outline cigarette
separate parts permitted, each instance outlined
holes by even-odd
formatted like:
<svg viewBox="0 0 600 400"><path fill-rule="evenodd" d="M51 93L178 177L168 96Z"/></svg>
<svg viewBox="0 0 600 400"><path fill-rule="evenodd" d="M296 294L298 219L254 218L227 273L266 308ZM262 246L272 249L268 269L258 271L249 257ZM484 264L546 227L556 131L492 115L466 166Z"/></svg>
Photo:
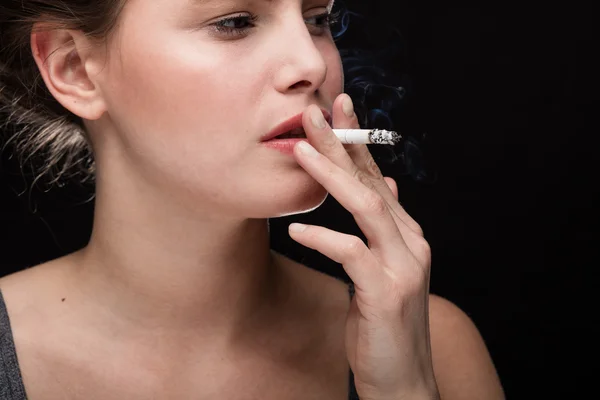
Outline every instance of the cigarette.
<svg viewBox="0 0 600 400"><path fill-rule="evenodd" d="M401 141L402 137L401 135L394 131L389 131L381 129L333 129L333 131L343 144L372 144L395 145Z"/></svg>

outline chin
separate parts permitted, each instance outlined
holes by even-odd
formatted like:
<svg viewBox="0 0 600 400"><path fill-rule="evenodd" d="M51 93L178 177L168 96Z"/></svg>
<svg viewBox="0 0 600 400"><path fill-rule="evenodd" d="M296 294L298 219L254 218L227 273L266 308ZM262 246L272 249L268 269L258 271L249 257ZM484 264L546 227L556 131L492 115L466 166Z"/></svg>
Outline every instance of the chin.
<svg viewBox="0 0 600 400"><path fill-rule="evenodd" d="M305 194L294 200L288 202L283 210L270 217L271 218L283 217L291 215L308 213L313 211L320 207L324 203L328 196L328 192L320 185L320 190L316 191L312 194L308 196Z"/></svg>

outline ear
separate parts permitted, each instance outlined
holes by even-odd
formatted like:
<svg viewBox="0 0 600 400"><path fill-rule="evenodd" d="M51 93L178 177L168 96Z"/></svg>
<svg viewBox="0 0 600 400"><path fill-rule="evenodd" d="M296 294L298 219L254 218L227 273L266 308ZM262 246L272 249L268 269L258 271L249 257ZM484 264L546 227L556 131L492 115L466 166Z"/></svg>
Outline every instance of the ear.
<svg viewBox="0 0 600 400"><path fill-rule="evenodd" d="M91 120L99 119L106 110L106 106L99 87L93 80L96 71L101 71L98 67L99 63L103 62L104 57L99 54L99 46L93 46L89 39L80 32L61 29L45 30L38 24L36 24L31 35L31 47L34 58L43 79L50 92L59 103L74 114L84 119Z"/></svg>

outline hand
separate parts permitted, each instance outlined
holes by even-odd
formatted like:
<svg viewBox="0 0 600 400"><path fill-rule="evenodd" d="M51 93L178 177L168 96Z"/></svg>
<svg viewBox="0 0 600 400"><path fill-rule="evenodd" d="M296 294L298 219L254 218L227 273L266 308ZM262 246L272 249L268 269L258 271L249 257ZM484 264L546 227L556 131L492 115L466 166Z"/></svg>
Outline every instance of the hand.
<svg viewBox="0 0 600 400"><path fill-rule="evenodd" d="M375 399L436 398L438 394L432 367L428 321L428 305L431 252L420 226L410 217L399 203L397 187L393 179L384 177L372 157L366 145L342 144L322 117L319 107L311 104L303 115L303 124L308 140L313 145L314 155L302 151L301 142L294 147L294 154L298 163L344 207L351 213L368 241L367 245L358 237L341 233L319 226L307 226L303 232L294 232L290 225L290 236L298 242L341 264L355 285L355 294L347 317L346 330L346 348L350 366L354 373L356 387L361 400ZM333 124L335 128L360 128L349 95L341 94L333 104ZM343 114L343 100L350 100L351 117ZM319 128L312 123L313 114L322 120L323 128Z"/></svg>

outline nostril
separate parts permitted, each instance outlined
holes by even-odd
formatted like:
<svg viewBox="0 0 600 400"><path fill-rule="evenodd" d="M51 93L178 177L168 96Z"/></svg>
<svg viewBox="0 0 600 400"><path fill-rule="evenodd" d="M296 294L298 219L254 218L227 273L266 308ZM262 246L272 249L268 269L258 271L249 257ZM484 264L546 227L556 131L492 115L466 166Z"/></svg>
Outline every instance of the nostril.
<svg viewBox="0 0 600 400"><path fill-rule="evenodd" d="M291 88L294 89L305 87L309 87L313 85L309 82L310 81L304 80L299 82L298 82L292 85Z"/></svg>

